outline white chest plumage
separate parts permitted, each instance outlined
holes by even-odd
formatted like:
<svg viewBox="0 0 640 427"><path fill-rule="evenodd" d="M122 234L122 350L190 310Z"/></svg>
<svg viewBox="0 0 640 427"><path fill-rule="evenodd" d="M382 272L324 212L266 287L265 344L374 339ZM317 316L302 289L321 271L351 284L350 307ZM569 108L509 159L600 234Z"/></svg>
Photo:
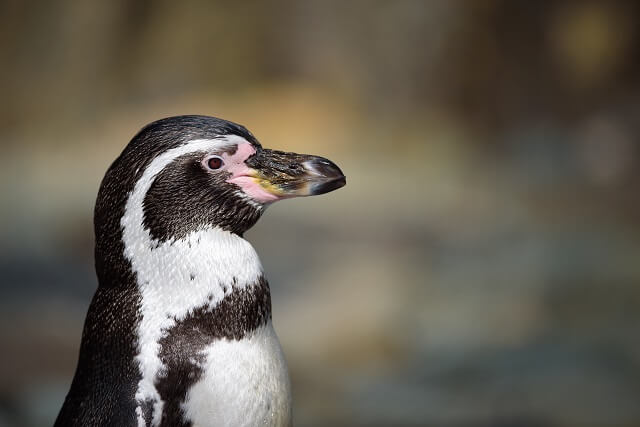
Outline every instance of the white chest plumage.
<svg viewBox="0 0 640 427"><path fill-rule="evenodd" d="M195 426L287 426L291 424L291 398L289 382L285 361L277 337L270 322L249 336L238 341L228 340L217 341L205 350L206 358L203 377L190 390L184 405L185 413Z"/></svg>
<svg viewBox="0 0 640 427"><path fill-rule="evenodd" d="M212 227L193 232L181 239L162 242L153 239L143 225L143 208L144 198L156 175L175 158L190 152L209 149L219 141L200 140L168 151L154 159L144 172L127 201L124 215L121 221L126 258L130 261L141 294L140 319L137 335L139 352L135 358L139 366L141 377L136 391L138 425L160 425L165 404L156 387L156 381L167 371L159 355L161 340L168 330L199 308L215 311L218 304L235 289L241 289L253 286L262 275L262 266L254 249L248 242L235 234ZM271 425L278 426L290 424L290 389L286 365L276 336L270 321L238 340L220 339L213 341L201 352L202 360L198 362L202 375L189 389L181 410L194 425L202 426ZM152 410L146 413L143 405L150 405Z"/></svg>

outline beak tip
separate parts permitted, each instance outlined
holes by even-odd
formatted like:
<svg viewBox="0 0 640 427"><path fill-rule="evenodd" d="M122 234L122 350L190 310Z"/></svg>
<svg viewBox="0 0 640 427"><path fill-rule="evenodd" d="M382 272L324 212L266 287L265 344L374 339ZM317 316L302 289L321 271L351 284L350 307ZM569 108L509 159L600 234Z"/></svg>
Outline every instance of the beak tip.
<svg viewBox="0 0 640 427"><path fill-rule="evenodd" d="M343 175L326 181L316 183L312 185L311 191L311 195L318 195L327 193L335 190L345 186L346 184L346 177Z"/></svg>

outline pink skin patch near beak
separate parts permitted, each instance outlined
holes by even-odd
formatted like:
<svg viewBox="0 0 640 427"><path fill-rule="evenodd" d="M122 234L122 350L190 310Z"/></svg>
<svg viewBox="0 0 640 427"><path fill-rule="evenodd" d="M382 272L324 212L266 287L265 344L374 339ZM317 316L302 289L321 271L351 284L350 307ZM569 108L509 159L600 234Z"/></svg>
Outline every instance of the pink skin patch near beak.
<svg viewBox="0 0 640 427"><path fill-rule="evenodd" d="M225 169L232 174L227 182L238 185L244 193L258 202L265 204L274 202L280 199L280 197L265 190L257 181L254 170L248 167L245 162L248 158L256 152L255 148L248 142L238 144L236 152L233 154L222 153L222 157L225 163Z"/></svg>

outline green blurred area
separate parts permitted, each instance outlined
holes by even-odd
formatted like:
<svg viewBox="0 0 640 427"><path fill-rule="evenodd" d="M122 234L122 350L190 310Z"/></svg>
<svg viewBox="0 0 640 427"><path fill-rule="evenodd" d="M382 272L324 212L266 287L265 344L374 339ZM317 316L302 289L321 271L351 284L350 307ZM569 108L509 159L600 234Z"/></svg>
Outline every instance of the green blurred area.
<svg viewBox="0 0 640 427"><path fill-rule="evenodd" d="M72 379L85 311L94 289L92 211L102 174L134 134L149 121L176 114L209 114L245 124L266 147L322 155L334 160L347 175L348 186L324 197L276 203L247 236L259 252L272 287L274 321L292 372L295 424L301 426L635 426L640 425L640 205L638 190L640 182L640 35L636 23L638 2L556 1L255 1L241 2L171 1L47 2L5 0L0 3L0 223L0 426L50 426Z"/></svg>

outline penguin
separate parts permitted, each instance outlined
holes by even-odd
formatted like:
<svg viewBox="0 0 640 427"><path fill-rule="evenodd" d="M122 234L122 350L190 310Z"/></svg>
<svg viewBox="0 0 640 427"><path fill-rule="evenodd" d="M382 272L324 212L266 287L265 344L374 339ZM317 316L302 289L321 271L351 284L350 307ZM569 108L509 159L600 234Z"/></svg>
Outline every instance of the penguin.
<svg viewBox="0 0 640 427"><path fill-rule="evenodd" d="M269 204L286 198L324 194L346 185L346 178L338 166L324 157L265 149L243 125L213 117L192 115L165 118L151 123L138 132L108 169L99 189L94 211L95 267L99 285L90 304L84 326L76 371L69 391L54 426L291 426L291 389L285 358L272 324L270 288L255 250L242 235L257 222Z"/></svg>

